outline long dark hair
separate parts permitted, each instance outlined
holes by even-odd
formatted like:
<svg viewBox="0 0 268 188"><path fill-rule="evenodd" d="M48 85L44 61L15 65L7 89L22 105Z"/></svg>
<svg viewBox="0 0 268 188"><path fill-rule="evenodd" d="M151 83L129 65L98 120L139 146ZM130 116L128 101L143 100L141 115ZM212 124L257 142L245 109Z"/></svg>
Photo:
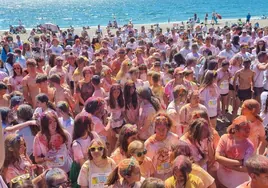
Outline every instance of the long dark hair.
<svg viewBox="0 0 268 188"><path fill-rule="evenodd" d="M128 141L128 138L134 135L138 134L138 130L137 130L136 126L129 124L125 124L127 125L124 125L121 129L119 133L119 137L117 143L117 147L121 148L125 153L126 154L127 154L128 144L127 139Z"/></svg>
<svg viewBox="0 0 268 188"><path fill-rule="evenodd" d="M213 81L215 77L216 79L217 74L216 72L209 70L205 73L205 74L204 78L202 82L200 90L202 91L203 90L207 87L213 84Z"/></svg>
<svg viewBox="0 0 268 188"><path fill-rule="evenodd" d="M51 68L55 66L55 64L56 54L51 54L49 58L49 62L48 60L49 65Z"/></svg>
<svg viewBox="0 0 268 188"><path fill-rule="evenodd" d="M259 52L264 51L265 53L266 49L266 42L262 40L260 41L258 41L256 48L256 54L259 54ZM260 48L258 43L260 42L264 43L263 44L262 48Z"/></svg>
<svg viewBox="0 0 268 188"><path fill-rule="evenodd" d="M16 60L15 54L13 52L9 52L7 55L6 63L10 64L12 67L15 62Z"/></svg>
<svg viewBox="0 0 268 188"><path fill-rule="evenodd" d="M84 111L84 112L79 113L75 118L74 123L73 136L72 134L73 140L80 138L85 135L86 131L91 139L92 140L94 138L92 132L91 134L92 128L92 119L90 114Z"/></svg>
<svg viewBox="0 0 268 188"><path fill-rule="evenodd" d="M239 36L235 35L237 36L234 36L232 40L232 44L237 46L241 45L239 43L239 38L240 40Z"/></svg>
<svg viewBox="0 0 268 188"><path fill-rule="evenodd" d="M22 76L23 70L20 64L18 63L14 63L13 66L13 70L14 68L14 66L19 66L20 68L20 72ZM15 70L14 69L13 79L14 78L18 75L17 74Z"/></svg>
<svg viewBox="0 0 268 188"><path fill-rule="evenodd" d="M43 103L46 103L47 107L55 111L56 111L56 108L53 103L50 102L48 97L45 93L41 93L36 96L36 100L37 100Z"/></svg>
<svg viewBox="0 0 268 188"><path fill-rule="evenodd" d="M10 164L13 164L18 170L21 167L17 166L21 160L19 150L21 141L21 137L19 135L13 134L8 134L5 140L5 160L3 166L1 170L1 174L2 173L7 169Z"/></svg>
<svg viewBox="0 0 268 188"><path fill-rule="evenodd" d="M108 104L109 105L111 109L115 109L116 107L116 101L113 96L113 91L119 88L120 89L120 93L118 98L117 101L120 108L123 108L124 106L124 102L122 89L120 84L113 84L110 90Z"/></svg>
<svg viewBox="0 0 268 188"><path fill-rule="evenodd" d="M186 61L182 54L180 53L176 53L173 58L174 58L174 60L176 63L179 68L180 66L181 65L185 65Z"/></svg>
<svg viewBox="0 0 268 188"><path fill-rule="evenodd" d="M160 107L160 103L158 99L154 96L150 88L148 87L141 87L143 88L139 88L138 93L138 94L141 98L149 101L152 105L156 111L156 112L159 111Z"/></svg>
<svg viewBox="0 0 268 188"><path fill-rule="evenodd" d="M207 129L208 133L207 137L209 138L211 136L211 132L209 128L209 124L206 120L202 118L200 118L193 120L190 124L188 130L187 130L189 137L193 143L199 143L197 144L201 145L201 137L204 131L204 129L207 125L208 127Z"/></svg>
<svg viewBox="0 0 268 188"><path fill-rule="evenodd" d="M136 89L135 84L133 81L129 80L130 81L127 81L124 87L124 93L125 105L125 109L129 109L129 105L132 104L135 109L137 108L138 104L138 100L137 93ZM133 86L134 90L134 92L131 96L130 91Z"/></svg>
<svg viewBox="0 0 268 188"><path fill-rule="evenodd" d="M64 131L55 113L49 112L44 113L41 117L40 121L41 127L41 134L45 135L47 139L48 143L50 142L51 136L49 130L49 121L50 119L54 119L56 121L57 125L56 132L60 134L62 136L63 140L63 141L65 144L68 140L67 136ZM48 144L49 148L51 146Z"/></svg>

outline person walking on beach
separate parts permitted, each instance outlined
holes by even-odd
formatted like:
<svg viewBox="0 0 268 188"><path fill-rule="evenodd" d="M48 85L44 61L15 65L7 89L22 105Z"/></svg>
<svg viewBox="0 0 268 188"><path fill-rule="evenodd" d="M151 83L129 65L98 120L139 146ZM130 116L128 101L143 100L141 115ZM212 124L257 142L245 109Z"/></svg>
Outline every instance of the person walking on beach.
<svg viewBox="0 0 268 188"><path fill-rule="evenodd" d="M246 23L250 23L251 16L249 12L248 15L246 17Z"/></svg>

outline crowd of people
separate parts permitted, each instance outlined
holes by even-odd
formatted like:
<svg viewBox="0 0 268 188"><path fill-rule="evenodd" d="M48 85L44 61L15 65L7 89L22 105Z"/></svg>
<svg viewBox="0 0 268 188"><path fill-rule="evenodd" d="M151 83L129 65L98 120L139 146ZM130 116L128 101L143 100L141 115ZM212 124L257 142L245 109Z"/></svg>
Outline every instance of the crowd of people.
<svg viewBox="0 0 268 188"><path fill-rule="evenodd" d="M18 34L15 39L7 33L2 38L2 43L0 66L0 111L2 122L0 129L0 188L63 187L100 188L104 187L141 188L176 188L213 188L217 187L236 188L268 188L268 160L267 155L268 135L268 53L265 49L268 44L268 27L254 29L249 22L244 25L204 30L202 25L189 26L186 30L179 28L173 28L165 31L158 26L147 31L144 26L137 28L129 24L113 33L108 29L104 32L99 25L94 36L90 36L84 28L80 34L75 34L73 28L57 33L46 31L41 35L36 34L35 29L31 31L28 41L22 41ZM224 127L228 125L226 133L222 135L217 132Z"/></svg>

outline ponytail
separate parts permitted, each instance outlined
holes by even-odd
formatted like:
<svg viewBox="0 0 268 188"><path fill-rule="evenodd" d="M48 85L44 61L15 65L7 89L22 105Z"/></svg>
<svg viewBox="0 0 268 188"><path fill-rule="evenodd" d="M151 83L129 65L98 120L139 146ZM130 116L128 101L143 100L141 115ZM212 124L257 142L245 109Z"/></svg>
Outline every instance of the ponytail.
<svg viewBox="0 0 268 188"><path fill-rule="evenodd" d="M118 173L119 169L118 165L110 174L107 179L107 182L104 184L109 186L114 184L115 184L115 183L119 178L119 174Z"/></svg>
<svg viewBox="0 0 268 188"><path fill-rule="evenodd" d="M52 102L48 101L47 104L48 108L52 109L52 110L56 111L56 107L55 106Z"/></svg>
<svg viewBox="0 0 268 188"><path fill-rule="evenodd" d="M149 101L152 105L156 111L157 113L159 111L160 107L159 101L156 97L152 96L151 96L149 100Z"/></svg>

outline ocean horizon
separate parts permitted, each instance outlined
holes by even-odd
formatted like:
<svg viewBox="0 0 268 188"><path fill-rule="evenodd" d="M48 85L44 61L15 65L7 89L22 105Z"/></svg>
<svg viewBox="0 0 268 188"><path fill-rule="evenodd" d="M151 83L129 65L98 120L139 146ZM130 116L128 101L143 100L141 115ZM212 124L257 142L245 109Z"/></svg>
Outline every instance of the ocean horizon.
<svg viewBox="0 0 268 188"><path fill-rule="evenodd" d="M248 13L250 13L252 17L257 18L267 14L268 1L248 0L238 0L234 1L230 0L190 0L186 1L176 0L168 0L164 1L158 0L149 0L145 1L141 0L74 0L48 0L44 1L36 0L21 0L18 2L11 2L7 0L0 0L0 30L5 30L9 29L9 25L19 25L19 19L26 28L33 28L40 24L51 23L58 25L62 28L67 28L71 26L75 27L90 26L97 26L98 24L105 26L115 18L120 26L128 23L131 19L134 24L148 24L163 23L180 21L187 20L192 17L195 12L202 22L207 12L209 16L208 19L210 22L212 12L214 11L220 14L223 19L232 19L245 18Z"/></svg>

